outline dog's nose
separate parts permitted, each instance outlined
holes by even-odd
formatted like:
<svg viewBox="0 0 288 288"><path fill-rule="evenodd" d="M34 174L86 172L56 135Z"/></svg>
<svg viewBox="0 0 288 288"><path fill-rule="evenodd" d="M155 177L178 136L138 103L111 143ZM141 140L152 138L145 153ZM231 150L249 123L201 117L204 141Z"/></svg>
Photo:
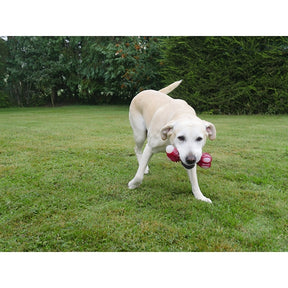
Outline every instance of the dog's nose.
<svg viewBox="0 0 288 288"><path fill-rule="evenodd" d="M185 159L187 164L190 165L192 165L196 163L196 157L194 155L190 154L185 158L187 159Z"/></svg>

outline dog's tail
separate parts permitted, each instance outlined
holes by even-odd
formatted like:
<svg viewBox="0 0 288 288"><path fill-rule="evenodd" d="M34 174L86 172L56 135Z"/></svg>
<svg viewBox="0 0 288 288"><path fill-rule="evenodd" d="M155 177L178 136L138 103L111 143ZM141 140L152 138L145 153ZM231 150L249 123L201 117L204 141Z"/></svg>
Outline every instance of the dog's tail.
<svg viewBox="0 0 288 288"><path fill-rule="evenodd" d="M178 81L177 81L164 88L163 88L160 90L158 91L163 93L165 94L168 94L172 91L179 86L182 81L182 80Z"/></svg>

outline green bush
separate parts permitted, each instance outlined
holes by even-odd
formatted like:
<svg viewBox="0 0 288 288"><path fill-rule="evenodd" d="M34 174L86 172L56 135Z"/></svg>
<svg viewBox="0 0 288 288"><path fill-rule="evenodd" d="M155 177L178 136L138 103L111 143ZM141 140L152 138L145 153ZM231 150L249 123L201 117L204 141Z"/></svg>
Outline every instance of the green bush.
<svg viewBox="0 0 288 288"><path fill-rule="evenodd" d="M159 63L160 51L157 37L66 37L8 37L8 41L2 43L7 52L2 66L3 74L7 79L7 88L10 93L12 102L20 106L35 106L49 104L53 106L60 103L104 104L129 103L136 93L144 89L152 88L159 88ZM0 56L5 54L1 49Z"/></svg>
<svg viewBox="0 0 288 288"><path fill-rule="evenodd" d="M9 93L9 103L20 106L54 105L71 103L88 104L128 104L137 93L145 89L158 89L182 78L184 82L171 95L185 100L199 112L207 112L215 114L280 114L288 112L288 37L143 37L130 36L126 37L8 37L8 41L0 40L0 89ZM7 97L2 95L1 106L7 106Z"/></svg>
<svg viewBox="0 0 288 288"><path fill-rule="evenodd" d="M197 111L205 111L214 113L237 114L249 114L264 113L275 114L288 112L288 58L288 37L170 37L162 39L162 62L163 68L161 74L167 84L179 79L185 80L174 94L178 97L186 100L195 107Z"/></svg>

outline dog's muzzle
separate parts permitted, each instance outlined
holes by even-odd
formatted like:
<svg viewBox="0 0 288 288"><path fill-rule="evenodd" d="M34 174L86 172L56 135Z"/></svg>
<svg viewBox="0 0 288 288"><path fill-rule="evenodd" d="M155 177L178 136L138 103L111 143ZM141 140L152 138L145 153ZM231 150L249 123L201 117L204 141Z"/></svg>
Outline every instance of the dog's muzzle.
<svg viewBox="0 0 288 288"><path fill-rule="evenodd" d="M186 164L185 162L184 164L181 160L182 165L187 169L191 169L194 168L195 164L196 166L196 158L193 154L189 153L189 154L185 159Z"/></svg>
<svg viewBox="0 0 288 288"><path fill-rule="evenodd" d="M194 168L196 163L189 165L186 164L181 161L181 165L182 164L184 168L189 170L193 168Z"/></svg>

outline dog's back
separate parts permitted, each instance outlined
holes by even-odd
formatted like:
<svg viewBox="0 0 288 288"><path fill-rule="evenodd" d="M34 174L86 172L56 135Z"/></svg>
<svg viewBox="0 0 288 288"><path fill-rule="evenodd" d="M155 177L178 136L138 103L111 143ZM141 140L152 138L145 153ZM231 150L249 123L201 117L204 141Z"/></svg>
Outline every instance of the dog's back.
<svg viewBox="0 0 288 288"><path fill-rule="evenodd" d="M158 91L154 90L145 90L136 95L131 102L129 112L129 118L131 123L132 118L136 118L143 117L146 125L144 126L149 127L151 119L157 110L172 101L174 99L167 95L169 93L179 86L182 80L175 82L168 86Z"/></svg>
<svg viewBox="0 0 288 288"><path fill-rule="evenodd" d="M173 100L171 97L165 94L158 91L152 90L145 90L136 95L133 99L130 105L130 114L141 114L145 120L145 122L149 125L147 122L151 122L148 120L151 120L156 111L161 107Z"/></svg>

